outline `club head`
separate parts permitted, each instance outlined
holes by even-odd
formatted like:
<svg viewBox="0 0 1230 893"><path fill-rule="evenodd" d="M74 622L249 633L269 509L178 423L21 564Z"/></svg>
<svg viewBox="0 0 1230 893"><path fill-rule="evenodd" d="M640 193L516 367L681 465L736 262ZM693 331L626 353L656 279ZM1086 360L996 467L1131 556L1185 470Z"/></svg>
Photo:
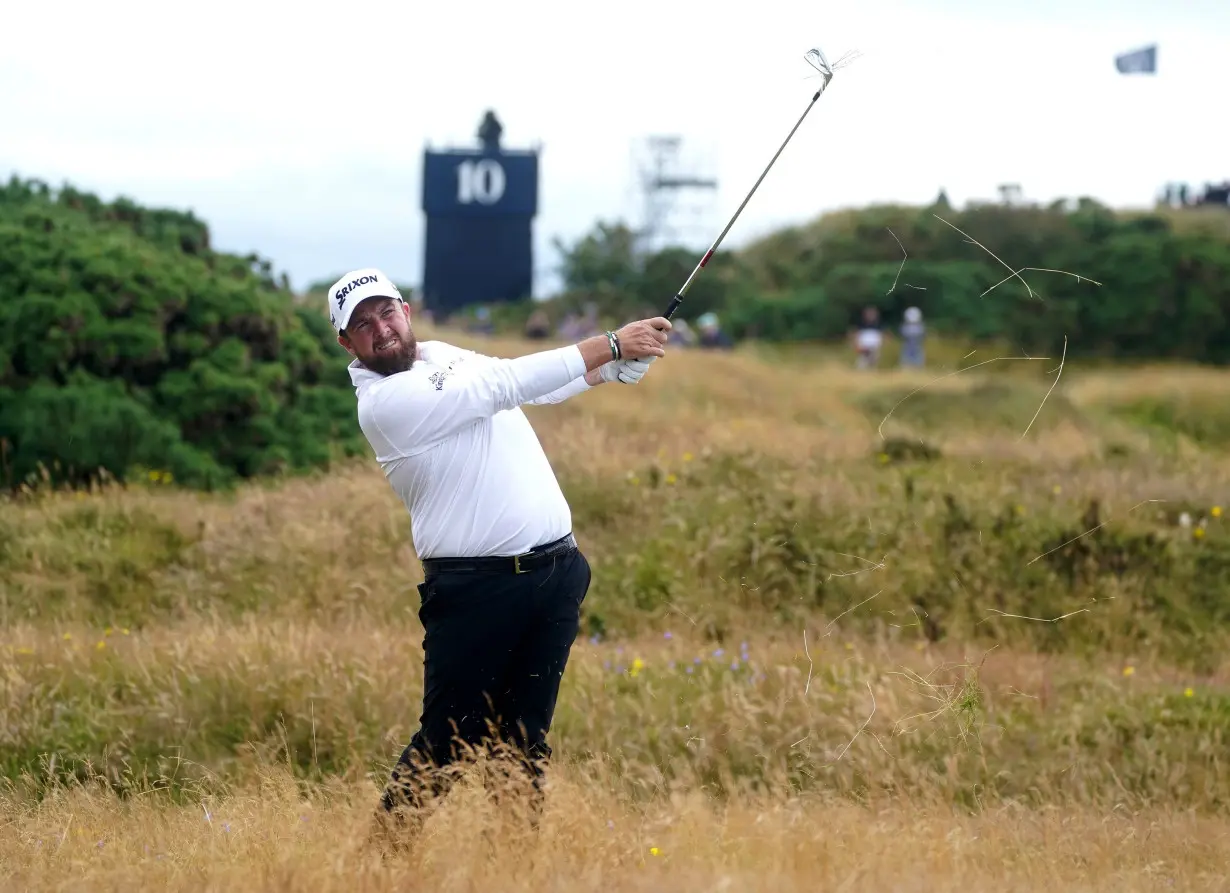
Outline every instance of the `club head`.
<svg viewBox="0 0 1230 893"><path fill-rule="evenodd" d="M817 48L812 48L805 55L804 59L824 77L824 86L826 88L833 75L833 70L823 52Z"/></svg>

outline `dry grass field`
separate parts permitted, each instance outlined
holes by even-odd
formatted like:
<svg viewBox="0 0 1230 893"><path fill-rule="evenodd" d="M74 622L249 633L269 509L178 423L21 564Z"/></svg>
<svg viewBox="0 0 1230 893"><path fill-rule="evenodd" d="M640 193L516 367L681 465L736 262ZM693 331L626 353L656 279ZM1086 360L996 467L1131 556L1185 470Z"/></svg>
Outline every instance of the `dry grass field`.
<svg viewBox="0 0 1230 893"><path fill-rule="evenodd" d="M572 503L577 534L596 571L551 738L556 755L546 816L536 834L494 809L475 778L443 803L412 852L384 857L368 843L372 808L388 767L418 723L422 639L407 516L373 465L359 461L310 477L251 484L231 494L188 494L163 478L81 494L35 489L0 504L0 886L16 890L959 890L1227 890L1230 859L1230 530L1230 373L1175 367L1097 369L1069 360L1053 390L1058 359L995 361L995 352L941 345L928 371L855 373L840 355L750 348L730 354L672 353L636 389L607 386L563 405L528 410ZM508 357L529 347L450 334L449 339Z"/></svg>

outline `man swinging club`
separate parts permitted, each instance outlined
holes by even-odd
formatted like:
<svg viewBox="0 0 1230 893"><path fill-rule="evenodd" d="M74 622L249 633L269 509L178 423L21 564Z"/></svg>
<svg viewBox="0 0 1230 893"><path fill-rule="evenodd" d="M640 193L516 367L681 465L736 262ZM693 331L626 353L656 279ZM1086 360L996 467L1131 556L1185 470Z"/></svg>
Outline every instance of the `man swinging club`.
<svg viewBox="0 0 1230 893"><path fill-rule="evenodd" d="M348 273L330 287L327 306L340 343L354 358L348 367L357 394L359 423L387 479L410 513L413 543L424 569L419 616L424 628L424 691L420 726L394 767L377 812L382 825L418 826L427 800L444 795L449 786L443 769L462 756L458 744L477 748L495 738L519 754L532 782L534 814L541 806L543 769L552 752L546 741L564 668L579 627L580 608L591 581L591 568L572 535L570 510L546 456L521 406L559 403L605 382L636 384L663 350L671 324L665 317L642 320L573 345L510 359L492 358L439 341L416 342L409 308L385 273L369 267Z"/></svg>

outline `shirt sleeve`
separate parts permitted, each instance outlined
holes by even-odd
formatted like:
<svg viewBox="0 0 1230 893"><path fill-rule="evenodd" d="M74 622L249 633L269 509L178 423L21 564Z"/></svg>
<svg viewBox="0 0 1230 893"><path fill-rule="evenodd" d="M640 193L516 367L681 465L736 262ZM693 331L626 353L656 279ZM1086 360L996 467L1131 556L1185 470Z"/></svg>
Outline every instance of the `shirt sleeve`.
<svg viewBox="0 0 1230 893"><path fill-rule="evenodd" d="M413 370L389 377L373 388L370 398L360 409L360 424L384 444L376 451L383 456L409 456L423 451L480 420L559 391L586 374L585 363L578 347L573 345L510 359L483 358L482 364L462 364L452 373L441 370L429 373Z"/></svg>
<svg viewBox="0 0 1230 893"><path fill-rule="evenodd" d="M582 375L569 383L545 395L526 401L526 405L546 405L557 404L592 388Z"/></svg>

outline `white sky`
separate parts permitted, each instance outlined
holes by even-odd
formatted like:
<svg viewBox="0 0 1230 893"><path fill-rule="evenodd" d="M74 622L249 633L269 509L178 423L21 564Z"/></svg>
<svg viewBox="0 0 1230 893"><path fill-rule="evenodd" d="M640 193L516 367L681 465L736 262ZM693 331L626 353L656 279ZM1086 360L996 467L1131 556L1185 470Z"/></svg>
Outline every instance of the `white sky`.
<svg viewBox="0 0 1230 893"><path fill-rule="evenodd" d="M1167 180L1219 181L1230 177L1225 60L1230 49L1230 3L1223 0L851 0L845 3L769 0L726 6L712 0L631 0L593 5L485 0L316 4L224 0L186 4L129 1L69 2L8 3L0 23L0 174L65 181L109 199L123 193L146 205L191 208L210 224L217 248L268 256L296 285L371 264L415 284L422 270L421 154L425 144L473 143L482 112L492 106L503 123L506 147L543 143L535 250L539 294L554 287L552 236L575 239L601 218L640 220L632 156L635 141L654 133L679 133L719 179L720 190L700 219L699 248L716 235L797 118L816 86L801 55L816 44L833 60L850 50L862 55L835 77L734 227L725 246L834 208L880 201L929 202L943 186L954 203L995 198L998 183L1018 182L1029 200L1088 194L1117 206L1147 206ZM1114 55L1158 41L1158 76L1117 75Z"/></svg>

